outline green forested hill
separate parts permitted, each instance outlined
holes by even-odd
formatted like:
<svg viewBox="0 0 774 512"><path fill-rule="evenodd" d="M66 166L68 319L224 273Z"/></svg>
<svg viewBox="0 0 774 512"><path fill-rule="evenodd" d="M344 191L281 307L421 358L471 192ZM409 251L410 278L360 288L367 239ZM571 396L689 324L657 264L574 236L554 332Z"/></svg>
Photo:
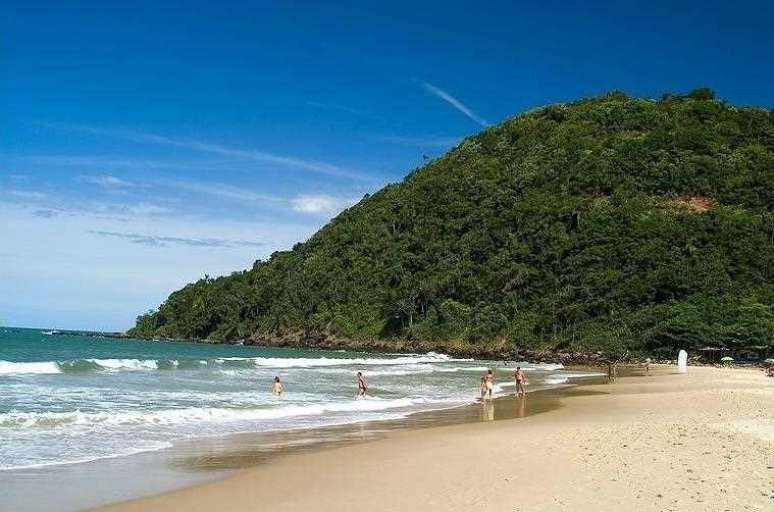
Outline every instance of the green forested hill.
<svg viewBox="0 0 774 512"><path fill-rule="evenodd" d="M553 105L511 118L467 139L450 152L343 212L306 242L227 277L203 279L171 294L158 310L139 317L132 334L184 338L294 340L349 340L406 346L406 340L470 347L496 344L532 348L649 352L708 344L774 344L774 112L765 109L732 107L714 98L710 90L699 89L685 96L667 95L657 101L613 93L569 104Z"/></svg>

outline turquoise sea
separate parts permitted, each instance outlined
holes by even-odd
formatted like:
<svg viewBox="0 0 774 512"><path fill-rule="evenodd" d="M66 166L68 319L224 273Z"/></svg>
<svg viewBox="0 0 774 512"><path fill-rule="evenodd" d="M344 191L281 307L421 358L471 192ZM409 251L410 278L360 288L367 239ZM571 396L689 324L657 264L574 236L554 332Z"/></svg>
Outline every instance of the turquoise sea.
<svg viewBox="0 0 774 512"><path fill-rule="evenodd" d="M82 464L168 449L181 442L241 433L281 431L369 421L402 418L420 411L456 407L475 401L480 375L490 366L500 366L502 376L516 365L454 358L443 354L381 354L301 350L134 340L55 334L43 330L0 327L0 480L3 474ZM583 374L570 373L558 365L520 363L526 368L531 390L557 386ZM367 398L355 399L355 372L362 371L370 384ZM280 376L287 392L280 398L269 393L273 377ZM513 392L505 378L495 389L498 394Z"/></svg>

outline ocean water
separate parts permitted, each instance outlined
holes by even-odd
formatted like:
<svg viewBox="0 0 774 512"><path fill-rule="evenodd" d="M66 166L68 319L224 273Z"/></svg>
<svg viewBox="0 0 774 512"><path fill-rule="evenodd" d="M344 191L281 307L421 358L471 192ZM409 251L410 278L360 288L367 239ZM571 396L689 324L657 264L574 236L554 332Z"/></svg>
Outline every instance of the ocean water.
<svg viewBox="0 0 774 512"><path fill-rule="evenodd" d="M373 420L396 419L421 411L454 407L472 402L476 397L480 375L490 366L500 366L504 372L514 369L486 361L453 358L442 354L379 354L300 350L115 339L68 335L48 335L37 329L0 328L0 472L36 468L120 457L168 448L180 441L239 433L300 429ZM521 363L528 375L531 389L564 385L570 378L586 374L566 371L559 365ZM362 371L370 384L367 398L355 399L355 372ZM280 398L269 393L273 377L280 376L287 392ZM503 383L495 387L498 394L510 392L503 372Z"/></svg>

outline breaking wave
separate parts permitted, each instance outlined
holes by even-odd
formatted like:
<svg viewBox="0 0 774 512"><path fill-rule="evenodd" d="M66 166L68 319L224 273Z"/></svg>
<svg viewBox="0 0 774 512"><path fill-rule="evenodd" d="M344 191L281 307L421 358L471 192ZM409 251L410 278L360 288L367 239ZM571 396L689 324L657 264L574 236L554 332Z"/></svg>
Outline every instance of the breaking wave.
<svg viewBox="0 0 774 512"><path fill-rule="evenodd" d="M431 400L423 398L407 398L385 399L370 397L365 399L320 403L296 404L279 407L249 408L179 408L144 411L83 412L79 410L68 412L13 412L0 414L0 427L9 428L42 428L46 429L75 426L94 427L102 426L109 427L143 426L172 426L205 422L210 423L220 423L242 421L276 420L301 416L316 416L330 413L371 412L445 402L444 400Z"/></svg>
<svg viewBox="0 0 774 512"><path fill-rule="evenodd" d="M330 358L326 357L312 358L235 357L226 357L207 360L190 359L79 359L63 361L22 362L0 361L0 375L47 374L70 373L97 371L121 371L189 369L211 366L247 368L307 368L349 366L391 366L454 362L462 362L473 361L469 359L454 359L447 355L432 352L424 355L377 358Z"/></svg>

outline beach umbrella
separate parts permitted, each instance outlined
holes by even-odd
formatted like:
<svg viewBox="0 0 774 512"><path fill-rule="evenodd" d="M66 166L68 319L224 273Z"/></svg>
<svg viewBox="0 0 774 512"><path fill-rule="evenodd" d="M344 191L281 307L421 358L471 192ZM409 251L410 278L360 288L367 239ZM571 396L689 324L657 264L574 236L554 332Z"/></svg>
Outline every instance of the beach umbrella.
<svg viewBox="0 0 774 512"><path fill-rule="evenodd" d="M719 360L722 362L732 362L735 360L731 357L727 356L724 357Z"/></svg>

